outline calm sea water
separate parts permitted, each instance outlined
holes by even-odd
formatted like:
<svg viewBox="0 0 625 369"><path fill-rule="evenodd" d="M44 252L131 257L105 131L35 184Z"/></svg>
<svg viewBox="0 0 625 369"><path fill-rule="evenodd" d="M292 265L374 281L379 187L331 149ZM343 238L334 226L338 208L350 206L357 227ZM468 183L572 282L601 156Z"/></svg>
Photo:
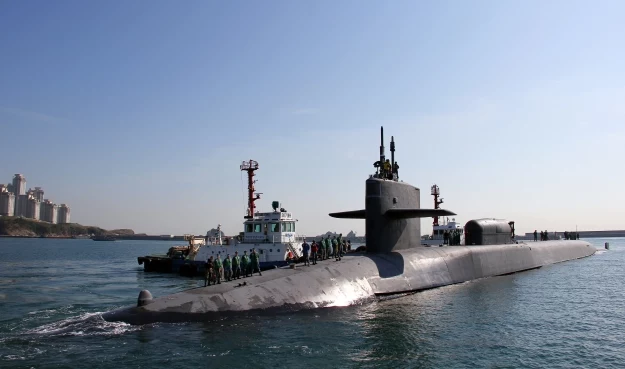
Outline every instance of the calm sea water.
<svg viewBox="0 0 625 369"><path fill-rule="evenodd" d="M244 367L320 367L527 368L625 368L625 291L625 238L588 240L599 247L610 241L611 250L600 252L589 258L558 264L514 275L484 279L403 296L365 305L259 317L234 318L198 323L134 326L103 321L100 313L135 304L139 289L149 289L156 297L198 286L200 281L175 276L143 273L135 257L165 251L172 242L136 241L99 242L85 240L0 239L0 368L88 367L92 368L159 367L182 368L215 366Z"/></svg>

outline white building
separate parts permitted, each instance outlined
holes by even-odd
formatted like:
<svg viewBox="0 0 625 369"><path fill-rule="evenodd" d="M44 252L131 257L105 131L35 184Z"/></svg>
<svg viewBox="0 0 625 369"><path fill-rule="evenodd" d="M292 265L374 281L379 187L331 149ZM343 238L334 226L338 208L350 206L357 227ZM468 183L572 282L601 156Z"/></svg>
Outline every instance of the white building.
<svg viewBox="0 0 625 369"><path fill-rule="evenodd" d="M15 195L7 190L7 186L0 185L0 216L13 216L15 207Z"/></svg>
<svg viewBox="0 0 625 369"><path fill-rule="evenodd" d="M57 219L57 223L60 224L70 223L70 208L65 204L61 204L59 208L58 209Z"/></svg>

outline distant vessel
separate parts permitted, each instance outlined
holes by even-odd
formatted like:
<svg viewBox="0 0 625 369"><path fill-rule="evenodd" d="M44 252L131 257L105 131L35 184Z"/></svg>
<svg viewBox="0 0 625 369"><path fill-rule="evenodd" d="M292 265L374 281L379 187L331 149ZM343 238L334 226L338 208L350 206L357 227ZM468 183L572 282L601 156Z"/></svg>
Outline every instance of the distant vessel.
<svg viewBox="0 0 625 369"><path fill-rule="evenodd" d="M439 216L433 216L433 230L432 235L427 236L427 235L422 238L421 244L428 246L441 246L445 244L453 244L464 245L464 229L462 225L456 222L454 217L450 222L448 217L442 217L442 224L439 224ZM434 209L440 209L440 204L444 203L443 198L439 199L440 193L440 189L435 183L431 188L431 195L434 196ZM450 242L451 238L454 234L460 235L460 239L455 242ZM445 233L447 233L448 237L446 241L445 237Z"/></svg>
<svg viewBox="0 0 625 369"><path fill-rule="evenodd" d="M106 235L104 236L96 236L92 237L92 240L97 241L116 241L116 238L112 236Z"/></svg>

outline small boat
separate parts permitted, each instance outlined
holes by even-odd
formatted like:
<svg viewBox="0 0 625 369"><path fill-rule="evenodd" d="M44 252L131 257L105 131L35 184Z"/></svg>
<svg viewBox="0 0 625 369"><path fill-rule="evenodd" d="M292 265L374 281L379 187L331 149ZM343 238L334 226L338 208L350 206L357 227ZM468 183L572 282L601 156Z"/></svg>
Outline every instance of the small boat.
<svg viewBox="0 0 625 369"><path fill-rule="evenodd" d="M93 235L92 240L97 241L116 241L116 238L113 236L107 235L103 235L105 236L94 236Z"/></svg>
<svg viewBox="0 0 625 369"><path fill-rule="evenodd" d="M288 265L290 256L297 261L303 254L302 246L305 236L297 236L296 229L296 221L292 213L281 207L278 201L272 201L273 211L261 213L256 210L255 201L259 199L261 194L255 192L253 174L258 168L258 162L251 160L242 163L239 169L248 173L248 206L244 217L243 230L235 237L223 237L220 224L214 233L208 232L204 238L204 244L189 243L189 246L174 250L167 255L139 257L137 262L144 265L144 270L161 272L178 273L188 276L198 275L204 272L206 261L212 256L219 256L223 261L229 253L231 259L237 251L239 256L243 256L245 251L250 255L252 249L256 249L259 257L260 268L264 270Z"/></svg>
<svg viewBox="0 0 625 369"><path fill-rule="evenodd" d="M443 218L441 223L439 223L439 217L433 217L433 230L432 235L424 236L421 241L421 245L430 246L455 245L464 245L464 227L456 222L455 218L450 219L448 218ZM439 187L436 184L431 187L431 194L434 198L435 209L440 209L440 205L444 202L442 198L439 199L440 193Z"/></svg>

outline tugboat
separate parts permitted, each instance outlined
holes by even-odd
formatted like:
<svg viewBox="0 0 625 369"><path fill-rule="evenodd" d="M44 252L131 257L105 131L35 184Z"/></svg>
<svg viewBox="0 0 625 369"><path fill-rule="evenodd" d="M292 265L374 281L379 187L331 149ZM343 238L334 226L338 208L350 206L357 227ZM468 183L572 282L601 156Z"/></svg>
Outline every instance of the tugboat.
<svg viewBox="0 0 625 369"><path fill-rule="evenodd" d="M449 218L445 218L442 220L442 224L439 224L439 216L433 216L433 230L432 235L424 236L421 241L421 244L427 246L442 246L447 244L460 245L464 245L464 229L462 225L457 223L454 217L450 222ZM431 188L431 195L434 196L434 209L440 209L440 204L444 203L443 198L439 199L440 193L440 189L435 183ZM454 243L453 235L460 236ZM445 239L445 234L446 232L449 238Z"/></svg>
<svg viewBox="0 0 625 369"><path fill-rule="evenodd" d="M302 246L305 236L297 236L296 229L296 221L292 213L281 207L279 201L272 201L273 212L259 213L256 209L255 201L259 199L262 193L256 193L254 185L255 171L259 169L258 161L251 160L242 162L239 169L248 173L248 205L244 219L242 232L236 237L223 237L220 223L213 235L208 231L205 238L184 237L190 244L186 246L171 247L167 255L158 255L138 257L139 265L143 264L146 272L153 271L165 273L178 273L182 275L192 277L204 272L206 262L210 257L219 255L222 260L229 254L232 259L236 251L241 257L247 250L248 256L254 248L259 256L261 271L281 266L286 266L292 260L299 260L303 254Z"/></svg>
<svg viewBox="0 0 625 369"><path fill-rule="evenodd" d="M252 249L256 249L260 259L260 268L264 270L287 265L290 260L299 260L303 254L302 246L305 236L297 236L296 229L296 221L292 213L281 207L279 201L272 201L273 211L263 213L256 211L255 201L259 199L262 193L256 193L254 185L255 171L259 169L258 161L251 160L242 162L239 170L247 172L248 180L248 206L244 217L243 230L238 236L223 239L220 224L212 238L208 232L206 238L206 245L195 250L188 255L185 265L181 269L181 273L193 275L204 270L204 264L211 256L215 257L219 255L222 260L229 254L232 259L236 251L241 257L246 250L249 256Z"/></svg>

